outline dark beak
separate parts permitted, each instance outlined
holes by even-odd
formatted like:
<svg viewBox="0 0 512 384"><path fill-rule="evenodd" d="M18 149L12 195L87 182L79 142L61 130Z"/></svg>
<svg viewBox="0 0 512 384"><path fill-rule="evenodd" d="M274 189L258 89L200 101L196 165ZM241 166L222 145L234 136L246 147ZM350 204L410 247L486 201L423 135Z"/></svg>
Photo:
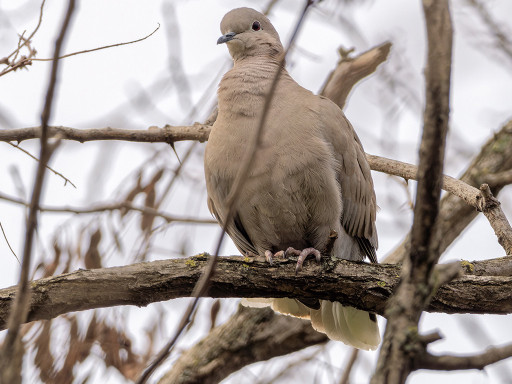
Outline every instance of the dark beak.
<svg viewBox="0 0 512 384"><path fill-rule="evenodd" d="M225 43L232 40L235 37L236 33L234 32L230 32L222 36L217 40L217 44L220 44Z"/></svg>

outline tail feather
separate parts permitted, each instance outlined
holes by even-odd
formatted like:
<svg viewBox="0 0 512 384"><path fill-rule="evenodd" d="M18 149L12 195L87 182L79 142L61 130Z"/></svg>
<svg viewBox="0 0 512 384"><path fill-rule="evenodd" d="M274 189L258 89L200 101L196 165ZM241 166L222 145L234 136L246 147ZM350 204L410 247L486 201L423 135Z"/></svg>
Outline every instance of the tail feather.
<svg viewBox="0 0 512 384"><path fill-rule="evenodd" d="M309 308L298 300L285 298L274 299L272 305L272 309L278 312L286 315L290 315L296 317L310 319L310 308Z"/></svg>
<svg viewBox="0 0 512 384"><path fill-rule="evenodd" d="M337 302L321 301L321 310L311 310L311 318L312 326L318 331L325 333L330 339L340 341L357 348L367 350L376 350L380 343L380 335L377 322L372 320L367 312L356 309L352 307L344 306Z"/></svg>
<svg viewBox="0 0 512 384"><path fill-rule="evenodd" d="M265 307L271 307L273 310L282 314L300 318L310 319L310 309L299 301L294 299L284 298L244 298L241 300L241 304L248 307L262 308Z"/></svg>
<svg viewBox="0 0 512 384"><path fill-rule="evenodd" d="M260 308L269 307L271 306L274 299L270 298L242 298L241 300L241 304L246 307Z"/></svg>
<svg viewBox="0 0 512 384"><path fill-rule="evenodd" d="M273 299L258 298L256 299L242 299L242 305L253 307L265 307L269 306L274 310L283 314L301 318L310 318L313 328L318 331L326 334L330 339L340 341L346 344L360 349L369 350L376 350L380 343L380 335L377 322L371 318L367 312L348 306L342 306L340 303L321 300L321 308L317 310L309 308L298 300L285 298Z"/></svg>

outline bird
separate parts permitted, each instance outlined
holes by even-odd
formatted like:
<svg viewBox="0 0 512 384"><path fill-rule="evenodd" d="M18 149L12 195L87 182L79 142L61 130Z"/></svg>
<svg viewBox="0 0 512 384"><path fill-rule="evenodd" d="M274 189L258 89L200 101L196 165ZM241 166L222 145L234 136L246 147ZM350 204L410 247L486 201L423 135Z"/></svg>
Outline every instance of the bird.
<svg viewBox="0 0 512 384"><path fill-rule="evenodd" d="M329 257L359 261L367 257L372 262L377 262L376 199L370 168L358 136L340 108L328 98L314 94L297 83L284 68L284 49L277 32L268 18L256 10L246 7L233 9L224 16L220 25L222 35L216 44L226 44L234 65L221 79L218 89L218 113L205 148L204 163L208 208L227 233L242 254L264 256L269 262L290 254L299 255L296 271L300 272L305 258L312 255L316 258ZM255 307L269 306L276 311L291 316L310 319L313 327L331 339L365 350L375 350L381 342L376 315L355 308L324 300L280 298L270 299L242 299L242 304ZM238 198L230 216L230 194L244 157L259 126L264 106L277 72L279 77L272 96L259 144ZM337 235L332 245L333 233Z"/></svg>

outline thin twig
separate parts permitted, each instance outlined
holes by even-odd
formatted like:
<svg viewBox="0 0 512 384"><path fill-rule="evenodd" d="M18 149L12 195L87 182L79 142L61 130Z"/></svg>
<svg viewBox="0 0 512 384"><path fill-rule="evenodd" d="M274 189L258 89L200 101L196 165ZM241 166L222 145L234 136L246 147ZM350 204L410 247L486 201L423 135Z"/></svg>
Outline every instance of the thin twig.
<svg viewBox="0 0 512 384"><path fill-rule="evenodd" d="M509 169L509 170L492 174L489 174L485 176L485 181L494 189L495 186L506 186L504 185L512 184L512 169Z"/></svg>
<svg viewBox="0 0 512 384"><path fill-rule="evenodd" d="M105 49L127 45L139 42L145 40L150 37L160 29L160 25L159 22L157 28L152 32L144 37L134 40L126 42L118 43L99 47L91 49L79 51L68 54L54 58L44 58L40 59L36 58L30 60L34 61L48 61L59 60L73 56L81 54L88 53Z"/></svg>
<svg viewBox="0 0 512 384"><path fill-rule="evenodd" d="M42 22L43 16L43 11L44 5L46 0L43 0L41 4L39 18L38 23L33 31L28 38L24 38L22 33L19 41L17 49L10 54L6 57L1 60L1 61L9 66L0 72L0 77L8 73L26 65L29 65L32 58L31 56L35 55L35 51L29 45L31 40L35 34L38 30ZM16 62L17 57L20 51L24 46L27 46L29 50L29 57L23 58L20 61ZM12 63L9 63L9 59L14 55L15 57ZM24 41L21 45L20 41Z"/></svg>
<svg viewBox="0 0 512 384"><path fill-rule="evenodd" d="M51 171L56 175L61 177L65 182L64 186L68 183L70 184L76 189L76 185L63 175L52 168L46 164L46 168ZM6 142L10 145L18 149L36 161L40 162L40 160L29 152L19 146L19 144L17 145L10 142Z"/></svg>
<svg viewBox="0 0 512 384"><path fill-rule="evenodd" d="M417 329L420 315L430 301L437 288L435 279L431 278L440 255L439 243L436 238L438 231L439 202L443 180L443 170L446 138L450 113L449 103L450 99L451 68L453 31L448 0L434 2L423 0L423 9L425 20L428 46L425 73L425 93L426 97L423 132L419 152L418 181L413 225L411 231L411 245L400 276L402 280L400 285L387 305L388 318L376 370L371 380L371 384L404 383L413 369L414 359L425 347L417 342ZM450 267L442 276L447 278L457 273Z"/></svg>
<svg viewBox="0 0 512 384"><path fill-rule="evenodd" d="M59 60L54 60L52 64L51 73L41 119L41 139L40 160L37 168L26 228L22 266L16 295L10 312L8 324L9 329L0 352L0 369L2 382L19 382L21 373L21 358L23 354L21 343L20 325L26 321L28 307L30 300L29 272L31 262L33 238L37 227L38 206L42 190L46 167L45 166L51 155L52 149L47 142L48 123L51 115L57 79ZM58 58L72 17L75 5L75 0L70 0L62 26L55 44L54 58Z"/></svg>
<svg viewBox="0 0 512 384"><path fill-rule="evenodd" d="M357 359L359 351L359 349L355 348L353 348L348 361L343 372L343 374L340 380L339 384L349 384L350 375L352 371L354 365Z"/></svg>
<svg viewBox="0 0 512 384"><path fill-rule="evenodd" d="M204 272L194 288L192 295L194 299L189 305L182 318L174 336L162 349L151 364L143 373L137 381L137 384L144 384L150 376L169 354L174 345L190 320L190 317L194 310L200 298L205 292L216 265L218 257L226 231L228 223L232 220L234 213L234 208L238 200L240 192L249 170L252 166L256 151L259 146L265 122L278 81L285 62L285 58L296 37L307 11L314 1L308 0L299 18L277 70L271 85L268 95L266 96L259 124L254 137L237 173L227 200L228 204L227 214L217 245L216 250L214 255L210 257L208 264Z"/></svg>
<svg viewBox="0 0 512 384"><path fill-rule="evenodd" d="M201 224L217 224L217 221L213 219L201 219L190 217L181 217L168 214L161 212L154 208L148 207L142 207L136 206L129 202L122 202L118 203L106 203L93 205L89 208L85 208L66 206L61 207L43 206L39 206L38 208L39 212L57 213L90 214L120 210L130 210L139 212L144 214L162 218L168 223L175 222ZM0 199L28 207L30 204L22 199L7 195L1 192L0 193Z"/></svg>
<svg viewBox="0 0 512 384"><path fill-rule="evenodd" d="M19 45L17 49L7 56L7 60L8 59L18 52L19 52L21 48L29 43L35 34L38 30L42 22L43 16L43 10L45 3L46 0L43 0L40 7L40 12L39 16L38 23L33 31L28 38L24 39L23 40L23 44Z"/></svg>
<svg viewBox="0 0 512 384"><path fill-rule="evenodd" d="M20 261L10 244L8 240L3 227L0 221L0 228L3 234L4 238L5 239L7 244L13 255L14 255L20 265Z"/></svg>
<svg viewBox="0 0 512 384"><path fill-rule="evenodd" d="M481 195L479 197L479 210L482 211L488 220L496 235L499 243L504 249L507 255L512 255L512 228L500 206L500 202L494 197L488 185L483 183L480 188Z"/></svg>
<svg viewBox="0 0 512 384"><path fill-rule="evenodd" d="M491 15L486 7L485 2L481 2L480 0L466 0L477 12L483 22L487 27L493 34L497 41L496 41L495 45L500 48L506 55L510 59L512 59L512 42L509 38L510 33L496 22Z"/></svg>
<svg viewBox="0 0 512 384"><path fill-rule="evenodd" d="M109 128L97 129L79 129L67 127L50 127L50 136L59 136L63 139L72 140L81 142L101 140L118 140L149 143L162 142L166 143L189 140L207 141L211 129L211 125L201 124L189 126L167 126L163 128L151 127L147 130L134 130ZM417 180L417 166L415 165L370 154L365 154L372 170L398 176L408 180ZM459 197L472 206L476 207L476 198L479 194L479 190L466 183L452 177L443 175L443 189ZM0 130L0 141L21 141L38 137L39 127L17 129Z"/></svg>
<svg viewBox="0 0 512 384"><path fill-rule="evenodd" d="M401 177L407 180L418 180L418 166L403 162L369 154L366 154L366 157L372 170ZM446 175L442 175L442 189L464 200L467 204L477 208L477 201L480 191L476 188L462 181Z"/></svg>

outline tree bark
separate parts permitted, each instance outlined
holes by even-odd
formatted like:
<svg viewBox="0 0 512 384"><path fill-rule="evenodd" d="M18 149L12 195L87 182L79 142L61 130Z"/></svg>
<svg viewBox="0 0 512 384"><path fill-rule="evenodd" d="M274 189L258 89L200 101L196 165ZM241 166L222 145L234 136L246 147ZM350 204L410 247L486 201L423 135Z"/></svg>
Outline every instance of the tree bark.
<svg viewBox="0 0 512 384"><path fill-rule="evenodd" d="M217 268L206 296L218 298L237 297L311 297L339 302L382 315L385 313L386 302L399 283L400 265L371 264L341 260L327 260L321 265L308 261L299 275L294 274L296 258L269 266L266 261L238 256L219 257ZM189 297L208 260L207 254L186 258L140 263L127 266L78 271L33 281L28 321L51 319L68 312L122 305L146 306L151 303L182 297ZM496 270L512 270L512 256L483 262L461 262L464 271L464 275L440 287L426 311L456 313L484 313L503 314L512 313L512 301L509 296L512 289L512 276L493 275ZM5 328L9 309L17 288L11 287L0 290L0 330Z"/></svg>
<svg viewBox="0 0 512 384"><path fill-rule="evenodd" d="M208 336L185 353L170 370L160 379L159 384L210 384L217 383L230 374L255 361L262 361L278 356L284 355L309 346L329 341L325 335L314 330L309 321L281 315L268 308L263 309L245 308L240 306L238 312L225 324L212 330Z"/></svg>
<svg viewBox="0 0 512 384"><path fill-rule="evenodd" d="M426 346L419 342L417 329L419 319L423 310L428 304L440 280L448 280L452 275L447 273L435 277L434 268L440 255L439 242L435 241L440 235L438 223L439 201L441 191L446 135L448 130L452 44L452 26L448 0L433 1L424 0L423 5L428 41L428 53L425 73L426 83L425 87L426 97L423 133L419 151L418 182L415 204L413 225L411 231L411 244L401 272L401 281L386 310L388 319L375 374L372 378L372 384L404 383L414 367L418 354Z"/></svg>

